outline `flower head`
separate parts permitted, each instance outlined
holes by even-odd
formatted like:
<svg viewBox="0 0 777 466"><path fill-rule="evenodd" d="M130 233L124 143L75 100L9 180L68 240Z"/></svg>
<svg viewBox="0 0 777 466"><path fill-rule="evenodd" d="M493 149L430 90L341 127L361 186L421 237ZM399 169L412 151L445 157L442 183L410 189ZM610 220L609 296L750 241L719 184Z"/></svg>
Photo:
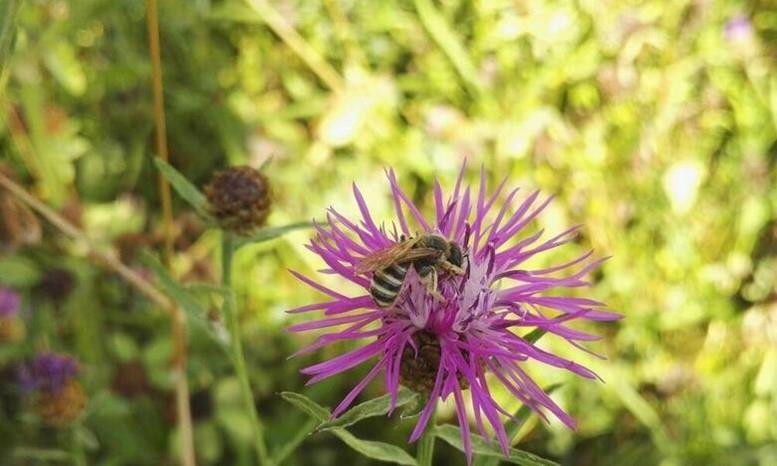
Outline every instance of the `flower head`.
<svg viewBox="0 0 777 466"><path fill-rule="evenodd" d="M7 318L14 317L18 314L20 307L20 297L18 293L11 289L0 286L0 318Z"/></svg>
<svg viewBox="0 0 777 466"><path fill-rule="evenodd" d="M59 392L69 381L77 376L79 372L79 366L77 361L72 357L65 355L53 353L40 353L31 362L20 367L19 372L19 380L20 386L24 392L41 391L53 393Z"/></svg>
<svg viewBox="0 0 777 466"><path fill-rule="evenodd" d="M257 170L247 166L238 166L229 168L216 174L205 188L205 192L209 205L210 212L219 222L224 229L234 231L241 234L247 234L264 225L270 211L271 203L270 186L268 178Z"/></svg>
<svg viewBox="0 0 777 466"><path fill-rule="evenodd" d="M8 288L0 287L0 345L18 341L23 338L25 331L24 324L18 315L20 308L20 295L13 290Z"/></svg>
<svg viewBox="0 0 777 466"><path fill-rule="evenodd" d="M355 184L353 191L362 218L352 221L330 207L326 226L319 225L309 248L329 266L323 273L336 274L366 290L351 298L298 273L299 280L329 296L330 300L288 311L294 313L324 310L323 319L291 326L291 332L338 328L323 335L299 353L310 352L335 342L368 339L368 343L343 355L303 369L312 384L374 359L372 368L332 412L334 417L344 412L367 385L382 373L386 389L395 401L400 384L430 395L409 440L420 438L438 400L453 396L468 461L472 455L467 411L472 411L478 431L487 438L486 422L492 426L501 447L506 453L510 443L501 420L510 416L493 398L490 384L496 381L545 419L548 411L573 429L576 423L529 376L526 369L531 361L556 367L586 378L597 378L592 371L574 362L539 348L523 336L537 328L562 338L575 345L598 337L567 326L575 320L610 321L621 317L604 309L604 304L592 299L570 296L558 290L587 286L584 275L601 264L602 260L590 260L591 252L564 263L541 269L527 269L527 260L572 241L580 227L574 227L542 241L543 232L527 233L527 227L551 201L551 197L540 201L540 192L533 192L519 201L518 188L505 194L503 181L492 194L487 194L484 172L478 187L463 187L463 168L450 197L446 198L438 182L434 190L435 217L428 221L400 188L392 170L387 173L398 222L389 229L376 225L366 202ZM419 263L404 261L407 273L392 307L379 306L370 292L375 276L385 270L362 273L364 261L408 239L437 234L459 246L464 256L459 272L451 272L451 267L438 267L436 289ZM470 389L470 402L465 402L464 390Z"/></svg>
<svg viewBox="0 0 777 466"><path fill-rule="evenodd" d="M26 395L34 399L38 414L49 424L56 426L65 425L78 417L86 404L86 397L80 383L76 378L80 370L78 362L70 356L52 353L41 353L35 357L33 361L20 367L18 373L19 386Z"/></svg>

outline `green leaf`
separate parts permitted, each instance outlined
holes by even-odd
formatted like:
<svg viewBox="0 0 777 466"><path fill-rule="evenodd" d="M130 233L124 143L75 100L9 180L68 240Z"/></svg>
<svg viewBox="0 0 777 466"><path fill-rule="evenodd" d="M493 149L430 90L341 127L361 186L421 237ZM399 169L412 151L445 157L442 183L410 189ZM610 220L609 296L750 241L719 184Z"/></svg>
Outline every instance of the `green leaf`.
<svg viewBox="0 0 777 466"><path fill-rule="evenodd" d="M339 429L332 432L337 436L352 449L369 458L381 461L413 466L417 464L415 459L409 455L406 451L396 446L382 442L363 440L357 438L347 431L343 429Z"/></svg>
<svg viewBox="0 0 777 466"><path fill-rule="evenodd" d="M318 427L318 430L325 431L337 428L344 428L352 425L366 418L385 415L388 413L391 402L391 397L389 393L380 397L367 401L356 406L344 413L336 419L325 422ZM398 407L403 406L414 401L418 398L418 394L406 388L401 388L398 393L396 405Z"/></svg>
<svg viewBox="0 0 777 466"><path fill-rule="evenodd" d="M508 462L525 466L559 466L558 463L545 459L533 454L514 448L510 448L508 457L505 457L503 453L496 444L490 446L480 435L474 435L471 437L473 453L477 455L496 457ZM455 448L464 451L460 430L457 426L449 425L442 425L434 428L435 435Z"/></svg>
<svg viewBox="0 0 777 466"><path fill-rule="evenodd" d="M413 400L413 402L407 405L400 415L400 419L404 420L417 419L423 411L427 404L429 400L429 396L419 394L419 396Z"/></svg>
<svg viewBox="0 0 777 466"><path fill-rule="evenodd" d="M318 423L318 421L314 419L308 419L304 425L286 442L273 453L271 463L280 465L285 461L308 436L312 432L313 432Z"/></svg>
<svg viewBox="0 0 777 466"><path fill-rule="evenodd" d="M532 413L531 409L526 405L522 405L514 416L514 419L508 420L505 425L505 429L507 434L508 440L514 439L515 437L526 422ZM543 390L549 395L562 386L558 383L549 386Z"/></svg>
<svg viewBox="0 0 777 466"><path fill-rule="evenodd" d="M272 163L274 157L270 156L265 160L264 160L260 166L259 165L258 171L262 172L266 170L268 166Z"/></svg>
<svg viewBox="0 0 777 466"><path fill-rule="evenodd" d="M6 65L10 57L16 29L16 17L21 5L21 0L11 0L4 2L4 6L0 8L0 17L2 20L0 23L0 77L1 79ZM0 94L2 94L2 89L0 89Z"/></svg>
<svg viewBox="0 0 777 466"><path fill-rule="evenodd" d="M281 392L281 397L288 402L307 414L320 422L326 421L330 416L329 410L319 405L305 396L294 392Z"/></svg>
<svg viewBox="0 0 777 466"><path fill-rule="evenodd" d="M338 437L352 449L369 458L381 461L405 465L415 466L418 463L406 451L396 446L382 442L363 440L358 438L343 428L333 428L329 431ZM330 414L328 410L303 395L292 392L282 392L281 397L288 402L320 422L324 422L330 418Z"/></svg>
<svg viewBox="0 0 777 466"><path fill-rule="evenodd" d="M216 223L207 211L207 200L204 194L178 171L173 167L159 158L155 158L154 162L157 168L170 183L177 193L182 198L201 216L212 223Z"/></svg>
<svg viewBox="0 0 777 466"><path fill-rule="evenodd" d="M532 412L528 405L522 405L517 411L512 418L507 421L504 426L508 441L512 441L529 418ZM486 456L480 456L473 461L473 466L498 466L499 462L499 458ZM543 390L548 394L551 394L561 386L561 384L554 384Z"/></svg>
<svg viewBox="0 0 777 466"><path fill-rule="evenodd" d="M181 285L172 277L161 263L152 255L148 253L144 253L142 259L144 263L152 269L158 279L161 286L192 318L201 319L205 316L205 311L196 299Z"/></svg>
<svg viewBox="0 0 777 466"><path fill-rule="evenodd" d="M253 244L265 242L279 237L287 233L298 229L309 228L314 225L310 222L299 222L283 226L263 228L257 232L249 236L245 237L236 238L236 247L240 247L249 244Z"/></svg>

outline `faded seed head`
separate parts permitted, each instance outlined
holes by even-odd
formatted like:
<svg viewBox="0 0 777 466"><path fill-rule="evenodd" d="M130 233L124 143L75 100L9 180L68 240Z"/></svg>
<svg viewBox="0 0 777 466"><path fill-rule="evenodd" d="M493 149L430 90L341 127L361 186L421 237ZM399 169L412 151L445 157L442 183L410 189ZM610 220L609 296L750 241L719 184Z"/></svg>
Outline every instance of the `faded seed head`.
<svg viewBox="0 0 777 466"><path fill-rule="evenodd" d="M77 380L70 380L58 391L44 391L38 394L36 405L36 410L41 417L47 424L57 427L61 427L66 425L77 419L82 412L86 404L87 399L82 386Z"/></svg>
<svg viewBox="0 0 777 466"><path fill-rule="evenodd" d="M38 285L37 289L40 293L56 303L62 303L70 294L76 286L76 278L74 274L67 269L58 267L54 267L46 271Z"/></svg>
<svg viewBox="0 0 777 466"><path fill-rule="evenodd" d="M0 344L8 344L17 342L24 338L25 332L25 327L22 321L17 316L7 316L9 317L0 316Z"/></svg>
<svg viewBox="0 0 777 466"><path fill-rule="evenodd" d="M271 195L269 181L267 177L255 169L247 166L237 166L216 173L210 182L205 188L205 192L209 205L210 212L219 222L222 228L241 234L248 234L264 225L271 208Z"/></svg>

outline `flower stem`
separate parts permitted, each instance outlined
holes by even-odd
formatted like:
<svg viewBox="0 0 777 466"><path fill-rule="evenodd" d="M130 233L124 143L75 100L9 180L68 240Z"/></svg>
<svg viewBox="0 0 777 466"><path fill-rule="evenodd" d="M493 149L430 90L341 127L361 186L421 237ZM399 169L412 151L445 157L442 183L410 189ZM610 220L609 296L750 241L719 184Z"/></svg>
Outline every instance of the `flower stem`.
<svg viewBox="0 0 777 466"><path fill-rule="evenodd" d="M71 448L73 463L74 466L85 466L88 464L83 446L79 437L77 433L77 430L80 426L76 424L72 428L70 433L71 439Z"/></svg>
<svg viewBox="0 0 777 466"><path fill-rule="evenodd" d="M418 442L417 451L417 462L418 466L432 466L435 440L435 436L433 431L435 427L435 420L436 406L435 406L426 426L425 430Z"/></svg>
<svg viewBox="0 0 777 466"><path fill-rule="evenodd" d="M169 163L169 156L167 142L161 62L159 23L157 0L147 0L147 26L149 38L149 50L151 62L153 105L155 125L157 157ZM171 190L167 179L162 172L158 172L158 183L163 215L163 238L164 242L163 255L163 262L168 268L173 252L173 224Z"/></svg>
<svg viewBox="0 0 777 466"><path fill-rule="evenodd" d="M222 230L222 285L227 291L223 307L224 318L230 337L230 349L237 376L239 380L242 398L249 415L252 428L255 439L255 445L260 465L271 465L263 435L263 430L259 417L249 381L242 344L239 335L239 329L236 312L235 298L231 288L232 284L232 260L235 249L235 242L233 236L228 232Z"/></svg>

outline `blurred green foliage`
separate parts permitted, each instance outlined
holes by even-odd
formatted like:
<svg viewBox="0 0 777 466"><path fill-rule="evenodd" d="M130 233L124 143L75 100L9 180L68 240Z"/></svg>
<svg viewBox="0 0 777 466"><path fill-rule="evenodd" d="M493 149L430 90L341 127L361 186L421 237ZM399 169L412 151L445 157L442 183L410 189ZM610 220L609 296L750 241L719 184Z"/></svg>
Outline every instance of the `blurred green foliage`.
<svg viewBox="0 0 777 466"><path fill-rule="evenodd" d="M200 186L214 170L230 164L268 165L275 192L274 225L321 217L329 204L353 213L349 182L356 179L379 217L390 218L388 188L382 179L384 166L394 167L416 202L429 208L432 177L449 186L466 157L473 172L482 164L492 184L509 175L512 183L559 196L540 221L549 231L584 222L584 234L576 248L613 256L597 275L594 294L627 316L621 323L596 329L606 337L590 347L608 357L603 362L548 338L541 343L594 367L606 383L581 382L542 367L531 368L541 385L564 382L555 397L581 421L578 433L530 422L520 435L522 447L570 465L777 465L777 62L777 10L773 1L701 0L475 0L275 0L161 0L160 13L164 78L171 163ZM159 212L153 163L150 76L143 2L124 0L26 0L19 10L16 35L0 100L0 153L37 195L82 225L94 240L119 244L126 260L141 268L135 249L158 246ZM64 433L40 428L7 392L0 394L0 463L41 464L77 443L94 465L170 464L175 453L171 387L167 375L171 345L166 319L114 277L88 264L65 238L48 228L43 243L0 258L0 282L24 290L30 349L51 348L75 353L84 361L90 408L72 443ZM282 331L288 320L283 310L319 298L285 273L288 267L308 273L320 266L304 248L307 232L295 232L280 240L244 248L235 260L241 323L258 404L273 446L290 439L307 418L289 410L275 393L302 389L301 360L286 360L304 341ZM195 329L191 334L189 371L199 464L252 464L248 419L239 402L238 384L220 347ZM185 205L178 199L176 274L186 283L214 280L218 238L184 213ZM369 464L327 434L317 434L286 465ZM378 420L358 424L359 436L403 444L411 422ZM52 267L64 267L75 276L76 289L63 300L48 299L38 283ZM303 389L313 399L333 406L353 383L346 377ZM460 453L440 444L439 464L463 464ZM203 291L202 301L214 307L216 298Z"/></svg>

